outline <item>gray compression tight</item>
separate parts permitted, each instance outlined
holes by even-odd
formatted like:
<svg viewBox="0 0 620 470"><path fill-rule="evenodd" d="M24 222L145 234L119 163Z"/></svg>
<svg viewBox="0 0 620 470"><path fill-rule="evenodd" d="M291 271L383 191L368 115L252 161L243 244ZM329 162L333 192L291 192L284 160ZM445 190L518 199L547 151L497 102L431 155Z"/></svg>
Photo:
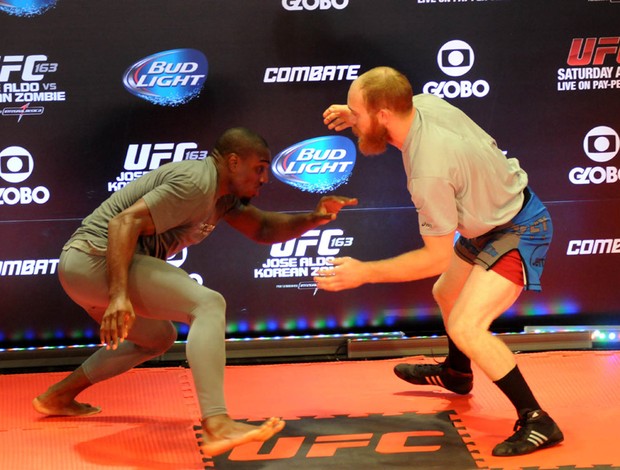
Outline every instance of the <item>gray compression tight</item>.
<svg viewBox="0 0 620 470"><path fill-rule="evenodd" d="M129 370L135 366L164 353L176 340L176 330L172 321L189 324L186 353L194 381L203 418L227 413L223 389L225 361L225 301L222 295L197 283L183 271L162 260L147 256L135 255L129 270L129 294L136 316L136 320L127 337L116 350L101 348L82 364L82 368L87 377L93 384L118 375ZM71 248L61 254L59 266L59 278L66 293L96 321L100 322L108 304L107 278L105 257L90 255L76 249Z"/></svg>

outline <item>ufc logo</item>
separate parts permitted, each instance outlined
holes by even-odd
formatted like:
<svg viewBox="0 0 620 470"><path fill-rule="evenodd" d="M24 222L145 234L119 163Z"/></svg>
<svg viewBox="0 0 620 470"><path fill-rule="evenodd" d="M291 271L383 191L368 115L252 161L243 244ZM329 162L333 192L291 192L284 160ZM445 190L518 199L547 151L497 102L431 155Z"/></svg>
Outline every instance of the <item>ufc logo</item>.
<svg viewBox="0 0 620 470"><path fill-rule="evenodd" d="M453 421L454 411L443 411L439 413L404 413L400 415L383 416L374 414L362 417L302 418L289 420L283 435L277 436L265 442L250 442L213 458L213 466L234 470L260 470L273 463L273 467L299 470L334 469L351 469L351 457L366 464L359 468L437 468L435 464L449 458L454 468L474 468L472 457L457 425Z"/></svg>
<svg viewBox="0 0 620 470"><path fill-rule="evenodd" d="M288 242L273 244L270 253L272 257L306 256L307 249L310 247L317 247L317 253L321 256L334 256L338 254L341 248L352 246L353 242L353 237L343 237L344 233L341 229L328 229L324 230L311 230L303 234L300 238L287 241Z"/></svg>
<svg viewBox="0 0 620 470"><path fill-rule="evenodd" d="M130 144L125 158L124 168L129 171L148 170L152 170L158 168L169 161L177 162L183 160L187 152L197 148L197 144L190 142L176 144L172 143L140 144Z"/></svg>
<svg viewBox="0 0 620 470"><path fill-rule="evenodd" d="M26 56L20 55L5 55L0 61L0 82L8 82L14 74L20 74L22 81L41 81L44 77L43 73L54 72L58 69L58 64L52 63L46 63L48 57L44 55L30 55Z"/></svg>
<svg viewBox="0 0 620 470"><path fill-rule="evenodd" d="M573 38L568 58L567 64L573 66L600 65L604 63L607 56L615 56L616 62L620 65L620 51L618 46L620 43L620 37L604 37L600 38Z"/></svg>
<svg viewBox="0 0 620 470"><path fill-rule="evenodd" d="M440 451L442 439L446 436L442 431L432 430L422 430L418 431L394 432L376 435L372 433L337 435L316 436L304 458L333 457L339 450L349 448L365 448L374 445L374 452L381 454L423 453ZM297 437L282 437L277 440L269 453L260 452L264 442L253 442L234 448L228 457L229 461L250 461L290 459L296 456L301 449L306 437L301 436Z"/></svg>

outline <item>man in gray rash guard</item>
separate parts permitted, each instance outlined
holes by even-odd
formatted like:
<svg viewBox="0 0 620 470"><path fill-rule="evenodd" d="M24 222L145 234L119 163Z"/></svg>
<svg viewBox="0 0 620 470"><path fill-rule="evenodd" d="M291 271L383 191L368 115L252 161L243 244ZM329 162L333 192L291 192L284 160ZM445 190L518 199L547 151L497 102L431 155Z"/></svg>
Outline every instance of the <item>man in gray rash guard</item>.
<svg viewBox="0 0 620 470"><path fill-rule="evenodd" d="M100 338L104 345L71 374L34 399L35 410L47 415L86 416L100 412L101 408L75 401L77 395L95 383L118 375L166 351L177 337L173 321L189 324L186 353L196 387L201 413L205 453L217 455L245 442L266 440L284 428L284 421L273 416L258 427L234 421L228 416L223 390L225 359L225 301L222 295L197 283L182 270L167 263L166 259L188 246L200 242L211 233L221 218L255 242L274 243L298 237L309 230L334 220L342 207L356 204L358 200L339 196L323 196L313 212L293 214L263 211L248 203L267 181L271 157L267 144L261 136L245 128L233 128L224 132L206 159L168 163L148 173L113 194L85 219L63 248L59 264L59 278L67 294L100 324Z"/></svg>

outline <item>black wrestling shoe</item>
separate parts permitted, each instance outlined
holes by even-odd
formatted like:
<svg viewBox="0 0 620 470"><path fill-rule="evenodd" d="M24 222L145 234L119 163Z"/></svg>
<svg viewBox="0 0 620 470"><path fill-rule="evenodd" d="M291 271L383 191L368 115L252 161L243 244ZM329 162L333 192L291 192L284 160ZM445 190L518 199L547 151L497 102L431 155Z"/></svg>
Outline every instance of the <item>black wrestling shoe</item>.
<svg viewBox="0 0 620 470"><path fill-rule="evenodd" d="M463 395L467 394L473 389L473 374L458 372L443 364L397 364L394 368L394 373L400 378L410 383L418 385L433 385L440 386L455 393Z"/></svg>
<svg viewBox="0 0 620 470"><path fill-rule="evenodd" d="M535 410L529 412L517 421L514 427L515 434L496 446L491 453L495 456L511 456L528 454L537 450L555 445L563 441L564 437L560 429L547 413L541 410Z"/></svg>

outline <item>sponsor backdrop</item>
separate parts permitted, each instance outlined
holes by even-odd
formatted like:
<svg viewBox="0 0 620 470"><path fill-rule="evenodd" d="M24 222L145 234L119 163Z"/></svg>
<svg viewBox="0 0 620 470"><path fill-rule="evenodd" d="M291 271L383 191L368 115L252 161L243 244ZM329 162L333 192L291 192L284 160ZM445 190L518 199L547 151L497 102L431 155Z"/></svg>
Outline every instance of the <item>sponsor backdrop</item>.
<svg viewBox="0 0 620 470"><path fill-rule="evenodd" d="M556 228L540 294L526 293L496 327L517 329L524 324L617 324L620 242L620 155L620 3L614 0L278 0L90 1L87 8L72 0L0 0L0 287L1 294L0 345L4 347L97 342L97 326L66 297L56 277L60 248L82 219L113 192L148 171L172 161L204 158L217 136L228 127L244 125L266 136L274 155L271 180L254 203L268 210L303 211L313 208L322 194L333 193L359 197L360 206L343 212L337 221L289 242L272 246L253 244L222 223L206 241L170 259L198 281L223 293L227 299L229 336L400 330L431 334L441 326L430 292L433 280L391 285L372 285L341 293L315 292L312 274L336 255L376 260L421 246L416 213L406 190L400 154L392 148L384 155L367 159L358 153L351 133L333 134L322 125L322 111L331 103L345 101L350 82L370 67L391 64L409 76L417 93L436 93L470 114L529 172L532 187L549 206Z"/></svg>

